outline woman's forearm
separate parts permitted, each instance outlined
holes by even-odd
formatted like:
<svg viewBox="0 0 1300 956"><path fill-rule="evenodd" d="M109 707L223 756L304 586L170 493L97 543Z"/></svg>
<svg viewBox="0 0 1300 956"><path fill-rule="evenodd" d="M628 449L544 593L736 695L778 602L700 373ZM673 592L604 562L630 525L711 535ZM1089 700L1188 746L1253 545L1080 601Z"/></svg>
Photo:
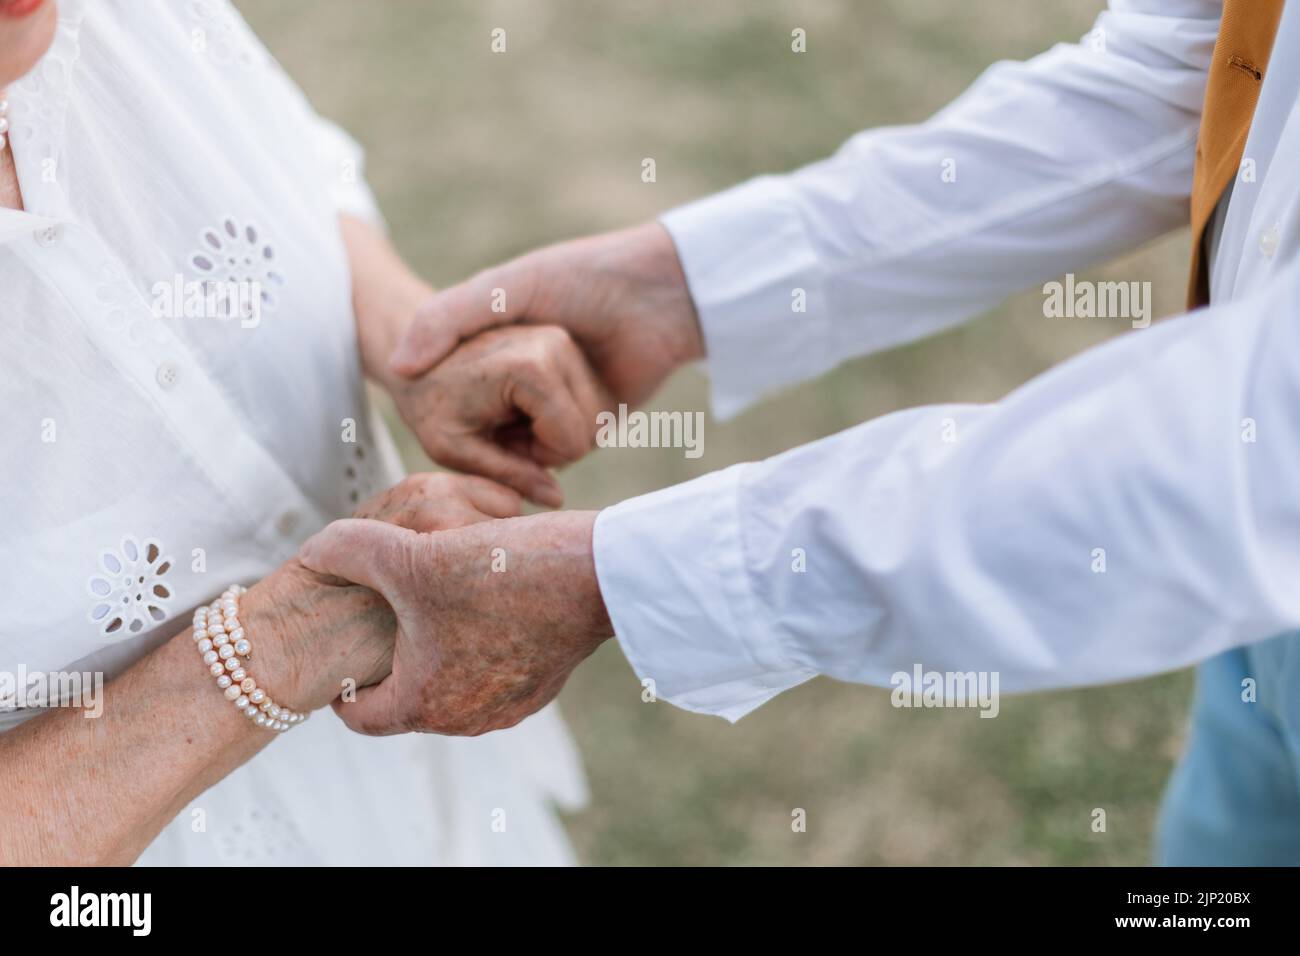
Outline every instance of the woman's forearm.
<svg viewBox="0 0 1300 956"><path fill-rule="evenodd" d="M105 686L103 713L88 720L81 709L54 709L0 736L0 764L6 768L6 793L0 819L0 865L129 865L157 834L193 798L268 744L273 734L254 725L218 694L194 647L189 627Z"/></svg>
<svg viewBox="0 0 1300 956"><path fill-rule="evenodd" d="M399 382L388 368L388 359L419 305L432 296L434 289L410 269L384 234L373 225L349 215L342 215L340 224L348 255L353 287L353 301L363 370L368 378L390 390Z"/></svg>
<svg viewBox="0 0 1300 956"><path fill-rule="evenodd" d="M188 803L266 746L276 734L246 719L218 690L186 628L105 686L102 714L89 720L79 708L53 709L0 736L0 763L6 774L5 794L0 807L0 865L129 864ZM362 687L389 670L388 642L376 643L368 635L391 633L391 613L382 600L357 587L324 586L293 561L243 595L239 617L255 646L247 669L280 702L305 712L322 706L338 695L341 678L350 676Z"/></svg>

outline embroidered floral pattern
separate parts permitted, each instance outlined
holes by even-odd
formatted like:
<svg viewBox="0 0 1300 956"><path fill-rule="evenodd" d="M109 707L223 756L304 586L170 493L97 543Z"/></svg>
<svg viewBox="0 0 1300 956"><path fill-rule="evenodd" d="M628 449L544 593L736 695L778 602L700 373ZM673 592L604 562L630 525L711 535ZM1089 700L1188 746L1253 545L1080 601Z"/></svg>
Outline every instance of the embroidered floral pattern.
<svg viewBox="0 0 1300 956"><path fill-rule="evenodd" d="M65 114L71 93L71 77L80 53L77 25L60 18L54 42L49 51L27 75L13 85L17 95L10 97L14 123L11 138L39 156L48 158L54 155L53 145L61 140Z"/></svg>
<svg viewBox="0 0 1300 956"><path fill-rule="evenodd" d="M189 256L189 265L205 283L225 284L230 283L247 284L256 283L259 289L263 310L273 311L278 302L277 290L284 286L284 278L276 268L276 254L274 246L262 236L258 227L252 223L241 224L232 217L226 217L218 227L203 229L199 235L199 248Z"/></svg>
<svg viewBox="0 0 1300 956"><path fill-rule="evenodd" d="M254 805L246 809L239 820L228 825L219 827L216 837L218 852L224 860L246 866L281 859L298 860L307 852L305 842L290 816L276 807Z"/></svg>
<svg viewBox="0 0 1300 956"><path fill-rule="evenodd" d="M345 504L348 509L354 509L362 502L373 496L379 489L376 461L376 456L372 447L366 442L359 441L353 445L344 445L346 457L344 467L346 498Z"/></svg>
<svg viewBox="0 0 1300 956"><path fill-rule="evenodd" d="M139 296L119 263L112 260L106 260L101 264L95 290L96 299L100 306L105 324L115 332L122 334L130 344L138 347L151 341L156 344L162 344L168 341L167 332Z"/></svg>
<svg viewBox="0 0 1300 956"><path fill-rule="evenodd" d="M167 606L173 594L163 579L173 566L172 558L163 555L160 543L152 538L141 543L131 536L125 536L119 549L104 550L99 559L100 572L89 579L88 589L95 602L89 614L90 620L98 626L102 635L111 638L133 636L142 633L168 617Z"/></svg>

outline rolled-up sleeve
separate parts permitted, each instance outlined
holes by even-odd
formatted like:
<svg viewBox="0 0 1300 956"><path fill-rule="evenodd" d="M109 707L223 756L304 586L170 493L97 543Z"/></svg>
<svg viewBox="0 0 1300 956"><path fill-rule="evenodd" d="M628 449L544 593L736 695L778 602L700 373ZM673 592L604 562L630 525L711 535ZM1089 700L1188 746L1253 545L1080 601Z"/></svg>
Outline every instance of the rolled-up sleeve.
<svg viewBox="0 0 1300 956"><path fill-rule="evenodd" d="M385 230L387 225L365 177L365 152L359 143L338 125L317 115L313 115L315 146L322 174L327 185L330 197L339 213L352 215Z"/></svg>

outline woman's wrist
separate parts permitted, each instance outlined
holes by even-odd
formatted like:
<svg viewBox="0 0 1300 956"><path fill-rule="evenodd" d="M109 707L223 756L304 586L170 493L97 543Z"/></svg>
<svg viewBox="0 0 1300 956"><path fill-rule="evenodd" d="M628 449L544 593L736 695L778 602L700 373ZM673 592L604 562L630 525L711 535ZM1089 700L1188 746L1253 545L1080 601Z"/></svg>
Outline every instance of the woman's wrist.
<svg viewBox="0 0 1300 956"><path fill-rule="evenodd" d="M367 377L391 392L405 381L392 373L388 366L389 358L415 314L417 308L433 295L435 289L410 269L386 237L372 225L349 216L342 216L341 225L352 275L354 309L363 370Z"/></svg>
<svg viewBox="0 0 1300 956"><path fill-rule="evenodd" d="M280 732L290 729L309 716L309 712L297 710L283 701L277 701L248 670L253 654L253 643L239 616L242 610L241 599L247 590L243 585L232 584L214 601L195 610L191 637L223 697L257 726Z"/></svg>
<svg viewBox="0 0 1300 956"><path fill-rule="evenodd" d="M396 375L389 367L389 358L415 315L417 308L434 294L434 288L411 274L389 284L381 291L354 298L363 371L366 377L391 393L396 389L410 384L409 380Z"/></svg>
<svg viewBox="0 0 1300 956"><path fill-rule="evenodd" d="M296 603L286 588L282 569L249 589L242 597L240 614L245 630L256 643L256 657L249 660L249 668L256 672L259 683L290 705L306 711L319 707L319 692L306 675L310 672L307 643L294 612Z"/></svg>
<svg viewBox="0 0 1300 956"><path fill-rule="evenodd" d="M280 702L307 713L333 701L352 681L357 688L382 679L391 665L391 648L395 625L391 610L382 598L364 588L322 578L292 559L246 592L241 599L241 621L257 649L249 664L259 683Z"/></svg>

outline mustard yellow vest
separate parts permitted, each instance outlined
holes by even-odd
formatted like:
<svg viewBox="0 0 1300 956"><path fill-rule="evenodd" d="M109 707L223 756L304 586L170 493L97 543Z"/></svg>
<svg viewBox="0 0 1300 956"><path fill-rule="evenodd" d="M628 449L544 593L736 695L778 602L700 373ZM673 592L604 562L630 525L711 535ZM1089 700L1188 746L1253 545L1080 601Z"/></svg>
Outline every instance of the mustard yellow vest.
<svg viewBox="0 0 1300 956"><path fill-rule="evenodd" d="M1192 308L1208 303L1208 266L1203 246L1207 224L1224 192L1238 170L1280 18L1284 0L1225 0L1220 28L1213 53L1197 144L1191 202L1192 256L1187 307Z"/></svg>

